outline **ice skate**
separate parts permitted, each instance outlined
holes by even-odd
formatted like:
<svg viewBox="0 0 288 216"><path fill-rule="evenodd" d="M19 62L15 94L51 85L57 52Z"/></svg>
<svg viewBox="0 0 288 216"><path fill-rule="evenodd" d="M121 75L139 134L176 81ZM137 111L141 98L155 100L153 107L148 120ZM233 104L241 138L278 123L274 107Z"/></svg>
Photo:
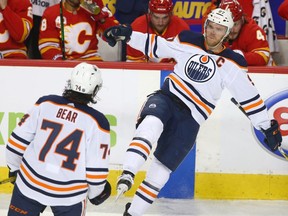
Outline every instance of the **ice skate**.
<svg viewBox="0 0 288 216"><path fill-rule="evenodd" d="M131 188L133 183L134 183L134 176L131 172L131 174L126 172L122 172L124 173L118 178L117 187L117 195L115 201L117 201L119 197Z"/></svg>

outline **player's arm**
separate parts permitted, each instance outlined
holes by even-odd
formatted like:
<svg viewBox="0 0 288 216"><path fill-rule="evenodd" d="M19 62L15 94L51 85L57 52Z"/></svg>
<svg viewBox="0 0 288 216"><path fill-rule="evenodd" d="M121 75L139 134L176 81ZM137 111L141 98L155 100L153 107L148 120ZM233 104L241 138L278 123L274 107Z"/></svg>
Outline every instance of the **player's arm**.
<svg viewBox="0 0 288 216"><path fill-rule="evenodd" d="M173 41L169 41L155 34L149 34L133 31L132 30L131 26L119 25L106 29L104 33L104 37L105 37L110 46L115 46L117 41L123 41L128 43L131 47L140 51L146 55L151 58L175 58L178 54L179 50L177 46L179 43L177 37Z"/></svg>
<svg viewBox="0 0 288 216"><path fill-rule="evenodd" d="M281 147L282 137L279 127L278 122L274 119L269 119L268 112L263 100L259 94L257 90L245 71L234 68L234 74L237 74L231 79L227 87L231 93L238 103L240 110L245 113L245 114L250 120L253 125L256 129L261 131L265 136L264 142L268 145L272 152L273 151L277 150L280 145Z"/></svg>
<svg viewBox="0 0 288 216"><path fill-rule="evenodd" d="M39 110L39 109L38 105L35 105L28 113L23 116L16 127L12 132L8 140L6 147L6 162L11 172L18 171L20 166L21 161L24 153L26 149L30 143L34 138L36 132L37 122L37 118Z"/></svg>
<svg viewBox="0 0 288 216"><path fill-rule="evenodd" d="M8 31L10 36L16 41L21 43L25 41L25 40L28 36L32 27L32 7L30 1L26 0L21 0L23 1L19 1L17 7L13 6L17 9L13 10L9 5L6 6L4 10L1 11L3 15L4 20L3 21Z"/></svg>
<svg viewBox="0 0 288 216"><path fill-rule="evenodd" d="M249 76L248 77L247 71L242 68L238 65L234 65L230 70L225 78L225 85L231 94L241 106L244 110L246 114L249 118L254 127L259 130L266 129L270 127L270 120L268 117L267 109L264 102Z"/></svg>
<svg viewBox="0 0 288 216"><path fill-rule="evenodd" d="M61 33L55 25L55 19L54 19L49 16L49 11L51 10L45 10L43 15L42 17L39 35L39 48L41 55L43 59L59 60L63 59L62 58L61 39L60 36Z"/></svg>
<svg viewBox="0 0 288 216"><path fill-rule="evenodd" d="M127 44L140 51L151 58L175 58L177 53L176 46L174 45L174 41L168 41L165 39L155 34L145 34L140 32L135 32L134 30L131 36L131 40Z"/></svg>
<svg viewBox="0 0 288 216"><path fill-rule="evenodd" d="M91 134L91 142L87 145L86 156L87 154L86 163L86 177L88 184L88 197L91 203L95 205L98 205L105 201L111 194L111 188L110 184L107 180L108 175L109 171L110 149L110 127L108 121L104 119L100 121L103 122L99 124L99 127L95 126Z"/></svg>

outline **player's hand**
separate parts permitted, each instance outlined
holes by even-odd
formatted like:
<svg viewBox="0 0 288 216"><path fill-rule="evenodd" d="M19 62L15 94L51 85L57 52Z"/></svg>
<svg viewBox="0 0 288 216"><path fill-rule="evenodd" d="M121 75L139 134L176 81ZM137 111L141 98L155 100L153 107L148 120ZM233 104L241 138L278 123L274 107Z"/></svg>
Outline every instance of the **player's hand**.
<svg viewBox="0 0 288 216"><path fill-rule="evenodd" d="M95 197L91 199L89 199L92 204L94 205L98 205L102 204L105 200L109 198L111 194L111 186L109 182L107 181L105 185L104 190L103 189L102 193Z"/></svg>
<svg viewBox="0 0 288 216"><path fill-rule="evenodd" d="M262 129L263 134L264 132L265 137L264 141L273 152L277 150L280 145L281 147L282 137L282 136L280 132L279 126L277 121L273 119L272 121L271 119L271 127L266 130Z"/></svg>
<svg viewBox="0 0 288 216"><path fill-rule="evenodd" d="M104 36L110 46L114 47L117 41L121 41L128 42L132 33L132 29L130 25L125 25L121 24L123 25L114 26L109 28L104 31Z"/></svg>

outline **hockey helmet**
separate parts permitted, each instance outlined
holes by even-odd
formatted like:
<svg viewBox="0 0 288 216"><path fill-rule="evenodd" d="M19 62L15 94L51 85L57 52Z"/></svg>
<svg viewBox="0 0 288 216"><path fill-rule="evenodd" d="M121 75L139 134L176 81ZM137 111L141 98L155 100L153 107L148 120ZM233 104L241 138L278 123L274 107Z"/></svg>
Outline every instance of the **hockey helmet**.
<svg viewBox="0 0 288 216"><path fill-rule="evenodd" d="M96 95L97 91L102 87L103 80L102 82L101 72L99 68L95 65L90 64L83 62L74 67L71 74L70 87L71 90L84 94L91 94Z"/></svg>
<svg viewBox="0 0 288 216"><path fill-rule="evenodd" d="M170 13L173 9L173 4L172 0L150 0L149 3L149 10L152 12L161 14L165 14Z"/></svg>
<svg viewBox="0 0 288 216"><path fill-rule="evenodd" d="M235 22L241 19L243 15L243 10L241 4L236 0L222 0L219 6L219 8L221 8L225 10L228 10L228 8L231 12L233 17L233 21Z"/></svg>
<svg viewBox="0 0 288 216"><path fill-rule="evenodd" d="M231 14L230 10L224 10L220 8L215 8L217 9L212 10L208 15L206 22L205 21L205 26L206 26L208 21L210 21L221 25L227 27L226 33L223 38L226 38L230 32L233 26L234 26L234 22L232 18L232 12Z"/></svg>

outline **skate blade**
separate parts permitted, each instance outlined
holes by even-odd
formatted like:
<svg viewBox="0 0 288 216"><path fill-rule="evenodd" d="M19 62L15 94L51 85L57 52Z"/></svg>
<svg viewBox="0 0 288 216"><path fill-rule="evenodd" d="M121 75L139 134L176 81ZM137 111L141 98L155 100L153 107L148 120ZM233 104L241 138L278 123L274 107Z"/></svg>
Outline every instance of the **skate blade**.
<svg viewBox="0 0 288 216"><path fill-rule="evenodd" d="M118 186L117 191L117 195L115 199L115 202L127 191L128 187L126 185L121 187L121 186L122 185Z"/></svg>

